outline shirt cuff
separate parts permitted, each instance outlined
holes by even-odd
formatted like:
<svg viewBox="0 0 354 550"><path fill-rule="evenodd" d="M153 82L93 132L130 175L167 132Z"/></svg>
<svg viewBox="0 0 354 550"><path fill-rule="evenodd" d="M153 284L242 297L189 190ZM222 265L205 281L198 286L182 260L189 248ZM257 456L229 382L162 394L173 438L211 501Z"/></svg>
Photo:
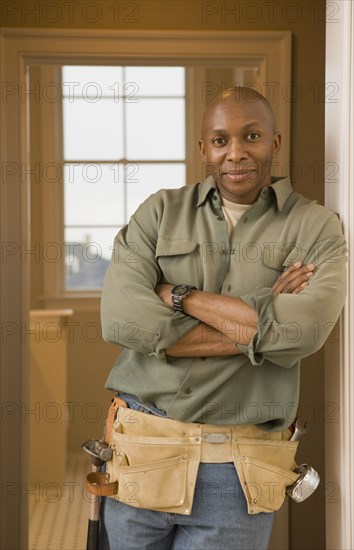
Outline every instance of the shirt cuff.
<svg viewBox="0 0 354 550"><path fill-rule="evenodd" d="M258 317L257 332L249 343L250 344L237 344L237 346L249 359L253 365L261 365L264 360L264 355L258 351L261 341L265 338L275 318L272 302L273 294L271 288L257 287L255 291L249 294L244 295L239 298L258 312Z"/></svg>
<svg viewBox="0 0 354 550"><path fill-rule="evenodd" d="M165 360L165 349L176 343L181 338L201 322L197 319L179 312L175 312L169 319L161 324L154 336L152 343L152 352L148 354L161 360Z"/></svg>

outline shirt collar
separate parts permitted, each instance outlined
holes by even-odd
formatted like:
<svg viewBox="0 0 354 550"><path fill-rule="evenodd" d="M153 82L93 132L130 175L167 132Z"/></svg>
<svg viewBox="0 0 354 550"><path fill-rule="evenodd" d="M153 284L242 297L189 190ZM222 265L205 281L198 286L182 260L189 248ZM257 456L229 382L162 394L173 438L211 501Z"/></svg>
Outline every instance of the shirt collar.
<svg viewBox="0 0 354 550"><path fill-rule="evenodd" d="M293 193L293 189L289 177L284 178L280 177L272 177L272 182L270 186L274 191L279 211L283 211L282 210L285 204L290 195Z"/></svg>
<svg viewBox="0 0 354 550"><path fill-rule="evenodd" d="M272 181L269 187L273 190L276 200L279 211L283 211L282 210L286 202L293 190L289 177L284 178L278 177L272 177ZM211 191L217 189L215 181L213 177L209 176L199 187L198 194L198 200L196 206L198 207L204 203L208 195ZM266 188L262 191L264 191L268 188Z"/></svg>
<svg viewBox="0 0 354 550"><path fill-rule="evenodd" d="M217 189L215 181L213 177L209 176L200 186L199 184L198 195L198 200L196 204L197 207L204 203L209 193L212 189L215 190Z"/></svg>

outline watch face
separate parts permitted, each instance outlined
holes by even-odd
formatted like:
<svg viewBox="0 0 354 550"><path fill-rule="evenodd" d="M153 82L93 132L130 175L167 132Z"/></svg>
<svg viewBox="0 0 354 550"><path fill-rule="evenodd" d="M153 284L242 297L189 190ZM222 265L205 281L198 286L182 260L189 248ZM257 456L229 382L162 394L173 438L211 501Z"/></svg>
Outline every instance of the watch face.
<svg viewBox="0 0 354 550"><path fill-rule="evenodd" d="M188 290L189 289L185 287L187 286L181 285L177 286L173 289L173 294L176 296L183 296Z"/></svg>

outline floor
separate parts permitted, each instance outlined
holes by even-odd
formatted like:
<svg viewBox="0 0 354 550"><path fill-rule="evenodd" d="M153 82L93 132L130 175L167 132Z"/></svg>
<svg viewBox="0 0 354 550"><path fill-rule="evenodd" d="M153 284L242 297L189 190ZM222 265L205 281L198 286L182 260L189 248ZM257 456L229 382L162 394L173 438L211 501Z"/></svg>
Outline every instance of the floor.
<svg viewBox="0 0 354 550"><path fill-rule="evenodd" d="M29 550L85 550L86 546L87 529L89 506L85 489L85 477L90 467L90 462L87 456L83 453L79 455L74 455L69 457L67 465L67 473L66 480L62 486L56 485L42 487L41 491L34 490L29 496Z"/></svg>

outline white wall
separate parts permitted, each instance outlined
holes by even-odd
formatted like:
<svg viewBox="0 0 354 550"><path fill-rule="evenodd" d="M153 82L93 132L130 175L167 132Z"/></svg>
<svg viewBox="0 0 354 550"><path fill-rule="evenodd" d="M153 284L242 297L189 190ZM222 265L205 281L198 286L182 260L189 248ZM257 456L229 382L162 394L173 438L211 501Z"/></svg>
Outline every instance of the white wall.
<svg viewBox="0 0 354 550"><path fill-rule="evenodd" d="M342 0L337 2L327 1L326 48L326 182L325 190L326 204L340 215L344 231L349 247L349 255L353 259L354 247L353 243L354 209L353 182L354 170L353 152L354 148L353 132L354 94L353 70L354 64L354 5L352 0ZM326 547L330 549L352 550L354 546L354 409L353 401L354 389L353 339L354 317L354 278L352 270L348 269L348 295L346 307L342 316L341 337L337 345L327 345L325 358L326 380L326 405L339 406L339 422L326 422Z"/></svg>

